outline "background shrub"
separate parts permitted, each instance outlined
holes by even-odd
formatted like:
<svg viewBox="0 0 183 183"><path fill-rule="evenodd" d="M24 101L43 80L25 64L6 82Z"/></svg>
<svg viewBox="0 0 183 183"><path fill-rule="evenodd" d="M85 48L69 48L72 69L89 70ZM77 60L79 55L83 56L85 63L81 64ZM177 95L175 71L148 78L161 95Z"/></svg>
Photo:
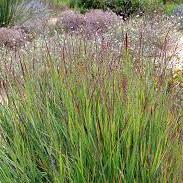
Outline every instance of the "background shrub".
<svg viewBox="0 0 183 183"><path fill-rule="evenodd" d="M94 9L110 9L112 10L118 14L124 15L128 15L140 8L140 1L124 0L91 0L78 0L76 4L76 6L80 8L81 10Z"/></svg>
<svg viewBox="0 0 183 183"><path fill-rule="evenodd" d="M67 11L62 12L61 16L58 22L58 26L61 26L64 30L64 31L68 32L77 31L82 27L84 23L84 19L83 15L80 14L74 11L70 10L65 10Z"/></svg>
<svg viewBox="0 0 183 183"><path fill-rule="evenodd" d="M158 9L163 10L168 13L172 12L172 9L178 4L182 3L181 0L50 0L54 3L61 5L66 5L71 7L72 8L77 8L82 12L84 12L90 9L105 9L103 10L109 9L118 14L124 17L126 17L134 13L141 13L139 12L158 10Z"/></svg>
<svg viewBox="0 0 183 183"><path fill-rule="evenodd" d="M0 28L0 46L5 46L9 48L13 48L18 47L24 44L25 44L26 40L26 36L27 36L25 32L24 33L23 29L13 28L9 29L11 28L6 28L2 27L4 28Z"/></svg>
<svg viewBox="0 0 183 183"><path fill-rule="evenodd" d="M98 9L94 10L91 10L84 14L79 13L76 11L69 10L63 11L57 21L56 26L57 30L69 33L74 33L79 34L88 38L93 38L93 36L100 35L101 35L108 32L110 30L115 27L121 22L119 16L118 16L114 13L110 11L96 10Z"/></svg>

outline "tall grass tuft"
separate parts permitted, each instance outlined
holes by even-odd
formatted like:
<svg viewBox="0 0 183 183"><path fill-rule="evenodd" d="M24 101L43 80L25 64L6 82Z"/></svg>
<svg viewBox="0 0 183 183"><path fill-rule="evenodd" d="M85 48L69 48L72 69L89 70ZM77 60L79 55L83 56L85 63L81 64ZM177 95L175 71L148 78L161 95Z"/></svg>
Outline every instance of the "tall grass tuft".
<svg viewBox="0 0 183 183"><path fill-rule="evenodd" d="M134 62L128 50L127 46L117 59L118 63L115 67L106 61L111 56L109 52L107 57L99 57L97 61L95 57L89 59L86 49L87 45L81 42L80 50L80 54L73 59L68 56L66 50L61 52L59 62L57 62L47 46L44 58L44 69L41 69L37 72L31 69L29 64L21 64L22 72L22 77L17 79L7 75L6 80L8 84L8 93L9 104L0 106L0 166L0 174L2 182L74 182L82 183L89 182L145 182L181 182L183 177L182 172L182 157L183 151L179 132L181 117L181 112L172 108L174 102L171 98L171 94L169 90L169 75L165 72L164 67L157 69L156 65L150 62L139 59Z"/></svg>
<svg viewBox="0 0 183 183"><path fill-rule="evenodd" d="M16 9L18 4L20 0L0 0L0 27L6 26L10 24L13 21Z"/></svg>

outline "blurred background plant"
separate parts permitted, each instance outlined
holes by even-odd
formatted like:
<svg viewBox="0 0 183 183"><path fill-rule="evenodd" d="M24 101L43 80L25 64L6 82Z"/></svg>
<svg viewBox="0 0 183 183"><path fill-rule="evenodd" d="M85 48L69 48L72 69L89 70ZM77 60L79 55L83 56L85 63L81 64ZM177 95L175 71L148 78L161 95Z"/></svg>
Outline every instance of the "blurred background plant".
<svg viewBox="0 0 183 183"><path fill-rule="evenodd" d="M40 33L40 32L44 31L46 22L49 18L50 12L48 6L48 4L40 0L25 0L21 3L20 3L17 9L16 16L16 25L24 27L27 31L32 32Z"/></svg>
<svg viewBox="0 0 183 183"><path fill-rule="evenodd" d="M177 17L178 17L180 26L180 30L183 30L183 4L179 6L178 6L173 9L173 15Z"/></svg>
<svg viewBox="0 0 183 183"><path fill-rule="evenodd" d="M24 23L28 20L30 19L34 19L36 17L43 17L48 13L47 4L40 0L0 0L0 27L4 27L11 26Z"/></svg>
<svg viewBox="0 0 183 183"><path fill-rule="evenodd" d="M181 0L51 0L52 3L64 6L68 6L74 8L78 8L81 12L85 12L90 9L105 9L103 10L109 9L115 12L120 15L124 16L128 16L132 14L133 13L138 13L146 11L150 11L154 10L163 9L169 13L179 4L182 3Z"/></svg>
<svg viewBox="0 0 183 183"><path fill-rule="evenodd" d="M0 27L7 26L13 23L13 22L17 8L17 7L21 0L0 0Z"/></svg>

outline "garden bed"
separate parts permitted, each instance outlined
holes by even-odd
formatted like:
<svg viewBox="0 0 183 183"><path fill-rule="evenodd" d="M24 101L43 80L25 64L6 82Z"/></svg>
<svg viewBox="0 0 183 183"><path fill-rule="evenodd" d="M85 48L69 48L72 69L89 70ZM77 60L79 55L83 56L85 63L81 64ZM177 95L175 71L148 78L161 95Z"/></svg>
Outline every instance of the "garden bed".
<svg viewBox="0 0 183 183"><path fill-rule="evenodd" d="M183 58L183 36L180 30L180 15L170 16L159 10L131 16L125 19L111 11L107 11L96 9L81 13L78 9L61 9L57 6L50 6L40 1L33 1L23 5L28 10L22 12L23 19L17 18L5 27L0 28L0 176L2 182L93 182L182 182L183 178L183 148L183 120L182 116L183 102L183 74L182 70ZM29 12L30 17L25 20L25 12Z"/></svg>

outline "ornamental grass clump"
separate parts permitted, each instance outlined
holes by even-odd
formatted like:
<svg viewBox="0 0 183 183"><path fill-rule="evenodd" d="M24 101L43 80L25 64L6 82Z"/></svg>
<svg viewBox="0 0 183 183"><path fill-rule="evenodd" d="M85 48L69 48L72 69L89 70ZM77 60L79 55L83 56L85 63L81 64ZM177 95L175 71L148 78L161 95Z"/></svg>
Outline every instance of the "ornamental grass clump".
<svg viewBox="0 0 183 183"><path fill-rule="evenodd" d="M22 53L17 51L18 64L20 77L16 77L14 72L3 72L3 77L7 86L8 105L0 105L0 174L2 182L119 182L182 182L183 176L183 166L181 132L182 112L181 108L174 108L174 103L169 86L171 75L163 64L157 68L155 63L143 58L135 61L129 51L127 35L122 42L123 47L119 50L119 55L113 54L111 50L104 52L104 42L100 45L96 42L89 42L82 38L76 42L73 36L64 38L60 37L54 45L59 45L59 53L56 57L56 50L52 49L49 40L44 40L40 47L35 44L32 50L28 49ZM34 60L39 58L39 64Z"/></svg>

